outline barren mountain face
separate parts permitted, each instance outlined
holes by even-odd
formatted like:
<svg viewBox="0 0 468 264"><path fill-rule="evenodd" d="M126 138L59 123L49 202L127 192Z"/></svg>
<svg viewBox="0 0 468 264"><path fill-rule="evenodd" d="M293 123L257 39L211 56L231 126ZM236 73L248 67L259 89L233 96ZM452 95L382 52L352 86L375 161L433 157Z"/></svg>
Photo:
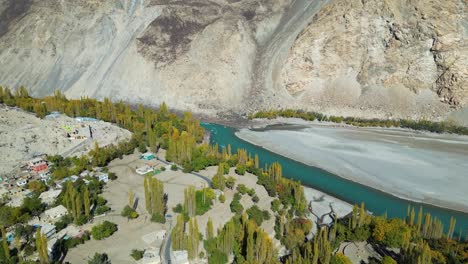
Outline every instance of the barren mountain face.
<svg viewBox="0 0 468 264"><path fill-rule="evenodd" d="M466 106L468 102L468 4L463 0L434 1L430 0L417 1L399 0L351 0L349 1L334 1L325 7L320 12L300 35L292 48L286 63L282 70L282 85L293 98L301 105L305 104L339 113L345 108L350 114L364 115L364 111L379 116L384 115L388 117L399 116L414 118L422 117L433 118L452 108Z"/></svg>
<svg viewBox="0 0 468 264"><path fill-rule="evenodd" d="M467 44L468 28L467 5L465 0L432 1L374 0L182 0L0 0L0 84L15 87L25 85L36 95L47 95L60 88L70 97L90 96L100 98L107 97L156 106L165 101L174 108L212 115L229 112L242 113L263 109L287 107L320 111L332 114L387 117L444 118L450 112L468 105L468 57Z"/></svg>

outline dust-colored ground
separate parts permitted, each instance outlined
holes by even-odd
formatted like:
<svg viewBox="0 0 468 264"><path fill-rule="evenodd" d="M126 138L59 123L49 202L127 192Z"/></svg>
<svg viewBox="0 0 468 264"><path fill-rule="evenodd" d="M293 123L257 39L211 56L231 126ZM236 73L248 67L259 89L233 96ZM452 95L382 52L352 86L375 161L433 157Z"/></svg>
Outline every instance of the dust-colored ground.
<svg viewBox="0 0 468 264"><path fill-rule="evenodd" d="M109 182L105 188L102 196L108 200L108 204L112 209L111 213L103 217L95 219L93 223L83 227L90 230L92 226L106 220L113 222L118 224L118 231L109 238L100 241L92 239L84 244L70 250L65 260L74 263L86 263L87 259L93 256L95 252L104 252L108 254L113 263L132 263L135 261L130 257L131 249L137 249L141 250L150 246L157 246L161 243L155 243L149 244L144 241L145 236L154 232L165 229L165 225L155 223L151 222L149 217L145 209L145 204L143 184L143 176L139 175L135 173L135 166L140 166L144 164L139 158L139 154L126 156L121 160L117 159L110 163L110 171L114 172L119 176L117 180ZM129 221L120 215L121 211L128 204L128 193L131 189L138 200L137 212L141 215L137 219Z"/></svg>
<svg viewBox="0 0 468 264"><path fill-rule="evenodd" d="M26 161L32 158L34 154L42 153L45 154L59 154L63 156L68 156L81 155L88 152L90 148L94 147L94 141L97 141L100 146L103 146L131 138L131 133L112 124L103 121L93 122L79 122L72 118L62 115L56 118L44 119L39 119L34 115L15 108L6 107L2 105L0 108L0 158L0 174L6 174L10 172L15 168L21 166ZM78 129L80 135L87 137L86 139L68 139L66 133ZM89 126L91 126L93 133L93 139L89 139Z"/></svg>
<svg viewBox="0 0 468 264"><path fill-rule="evenodd" d="M150 161L139 160L140 154L136 153L113 161L109 165L109 170L117 174L118 179L107 184L102 196L108 200L108 204L112 209L111 213L94 221L94 223L86 225L83 229L90 229L95 224L107 220L118 224L119 230L111 237L101 241L91 240L69 251L66 260L72 263L82 263L96 252L106 252L109 256L113 263L131 263L132 259L129 255L132 249L143 249L153 245L159 247L158 243L147 244L143 239L144 236L159 230L168 229L171 223L164 225L152 223L146 211L143 185L144 177L135 173L135 169L146 164L154 165L158 167L165 166L167 170L155 176L164 183L164 190L168 195L168 214L173 215L174 223L176 218L172 208L178 204L184 202L184 189L191 185L199 189L210 185L206 180L193 174L169 170L170 166L156 160ZM236 191L227 189L225 193L226 199L225 204L215 200L212 209L203 215L197 217L200 233L205 234L207 220L211 217L215 231L223 226L234 215L230 210L229 205ZM235 175L233 168L228 175L237 178L236 184L244 184L250 188L254 188L256 193L260 200L257 204L262 210L269 210L271 215L273 216L270 206L272 199L267 193L264 187L256 184L257 178L249 173L244 176ZM128 202L128 194L130 190L134 192L138 201L137 211L140 215L138 219L129 221L119 215ZM274 238L274 217L263 223L262 228ZM215 175L218 167L210 167L198 173L210 179ZM246 210L253 205L250 196L244 195L241 202ZM165 151L161 150L157 155L161 160L165 156ZM279 240L274 242L279 247ZM204 244L200 243L201 250Z"/></svg>
<svg viewBox="0 0 468 264"><path fill-rule="evenodd" d="M345 255L350 259L352 263L360 264L363 263L369 263L369 259L372 258L380 259L382 257L373 249L372 245L365 241L360 242L343 242L340 246L337 252L343 253Z"/></svg>

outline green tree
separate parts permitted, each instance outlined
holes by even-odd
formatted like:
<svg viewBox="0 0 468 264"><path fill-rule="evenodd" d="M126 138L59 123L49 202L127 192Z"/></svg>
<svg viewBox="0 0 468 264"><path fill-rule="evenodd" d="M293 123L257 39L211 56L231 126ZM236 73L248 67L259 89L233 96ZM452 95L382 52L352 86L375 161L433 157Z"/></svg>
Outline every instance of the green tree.
<svg viewBox="0 0 468 264"><path fill-rule="evenodd" d="M92 259L88 261L88 264L111 264L111 262L107 254L105 253L95 253L95 254Z"/></svg>
<svg viewBox="0 0 468 264"><path fill-rule="evenodd" d="M343 254L342 253L338 253L332 257L330 261L331 264L352 264L351 260Z"/></svg>
<svg viewBox="0 0 468 264"><path fill-rule="evenodd" d="M10 255L10 251L8 243L6 237L6 232L4 227L2 225L1 229L2 245L3 254L6 263L9 263L10 261L11 256Z"/></svg>
<svg viewBox="0 0 468 264"><path fill-rule="evenodd" d="M97 240L101 240L111 236L111 235L117 231L117 225L113 223L108 221L104 221L103 223L93 226L91 230L91 234L93 238Z"/></svg>
<svg viewBox="0 0 468 264"><path fill-rule="evenodd" d="M384 256L382 260L382 264L397 264L397 263L392 257L388 256Z"/></svg>
<svg viewBox="0 0 468 264"><path fill-rule="evenodd" d="M196 215L197 208L196 204L196 192L194 187L192 186L190 186L184 190L184 211L189 215L187 216L192 217Z"/></svg>
<svg viewBox="0 0 468 264"><path fill-rule="evenodd" d="M85 215L89 220L90 214L91 203L90 200L90 195L88 187L85 185L83 189L84 189L83 193L83 197L84 201L83 200L84 206Z"/></svg>
<svg viewBox="0 0 468 264"><path fill-rule="evenodd" d="M214 236L214 230L213 223L211 218L210 216L207 222L206 231L206 235L205 235L207 240L212 239Z"/></svg>

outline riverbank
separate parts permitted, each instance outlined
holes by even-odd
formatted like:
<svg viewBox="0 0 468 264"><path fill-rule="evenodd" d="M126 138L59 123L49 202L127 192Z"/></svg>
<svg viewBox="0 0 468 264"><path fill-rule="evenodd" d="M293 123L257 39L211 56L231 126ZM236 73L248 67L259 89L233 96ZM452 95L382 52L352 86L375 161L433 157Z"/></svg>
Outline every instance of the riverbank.
<svg viewBox="0 0 468 264"><path fill-rule="evenodd" d="M285 123L302 126L297 129L278 129L278 126L272 129L264 128L263 132L246 129L242 129L235 134L243 140L263 147L271 151L309 165L324 169L341 177L404 199L438 206L468 213L468 196L465 192L468 188L468 182L464 181L464 176L468 170L468 137L452 135L410 131L403 129L361 128L337 126L294 119L290 120L281 119L268 121L263 123L257 122L256 128L265 127L265 123L270 125Z"/></svg>

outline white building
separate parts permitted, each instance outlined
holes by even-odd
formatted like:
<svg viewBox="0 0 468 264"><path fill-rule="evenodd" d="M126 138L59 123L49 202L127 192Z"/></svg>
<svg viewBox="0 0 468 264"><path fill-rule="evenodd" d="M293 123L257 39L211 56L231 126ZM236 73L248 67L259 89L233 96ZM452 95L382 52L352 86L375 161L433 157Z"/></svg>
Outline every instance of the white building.
<svg viewBox="0 0 468 264"><path fill-rule="evenodd" d="M56 227L55 225L45 224L41 224L40 228L40 232L46 236L48 238L49 238L56 234Z"/></svg>
<svg viewBox="0 0 468 264"><path fill-rule="evenodd" d="M108 174L106 173L101 173L103 174L99 174L97 177L99 181L106 183L109 181Z"/></svg>
<svg viewBox="0 0 468 264"><path fill-rule="evenodd" d="M68 212L66 208L62 205L59 205L59 206L49 209L44 212L45 216L50 220L55 221L64 216L68 214Z"/></svg>
<svg viewBox="0 0 468 264"><path fill-rule="evenodd" d="M43 202L49 205L54 203L56 199L61 193L63 191L59 190L51 190L41 193L39 197L42 201Z"/></svg>
<svg viewBox="0 0 468 264"><path fill-rule="evenodd" d="M23 187L27 185L28 181L26 179L22 179L18 181L17 180L16 185L19 187Z"/></svg>
<svg viewBox="0 0 468 264"><path fill-rule="evenodd" d="M188 252L186 250L182 250L180 251L173 251L174 259L175 263L178 264L189 264L188 256Z"/></svg>
<svg viewBox="0 0 468 264"><path fill-rule="evenodd" d="M136 173L140 175L144 175L154 170L154 167L147 165L145 165L141 167L137 169L136 168Z"/></svg>

